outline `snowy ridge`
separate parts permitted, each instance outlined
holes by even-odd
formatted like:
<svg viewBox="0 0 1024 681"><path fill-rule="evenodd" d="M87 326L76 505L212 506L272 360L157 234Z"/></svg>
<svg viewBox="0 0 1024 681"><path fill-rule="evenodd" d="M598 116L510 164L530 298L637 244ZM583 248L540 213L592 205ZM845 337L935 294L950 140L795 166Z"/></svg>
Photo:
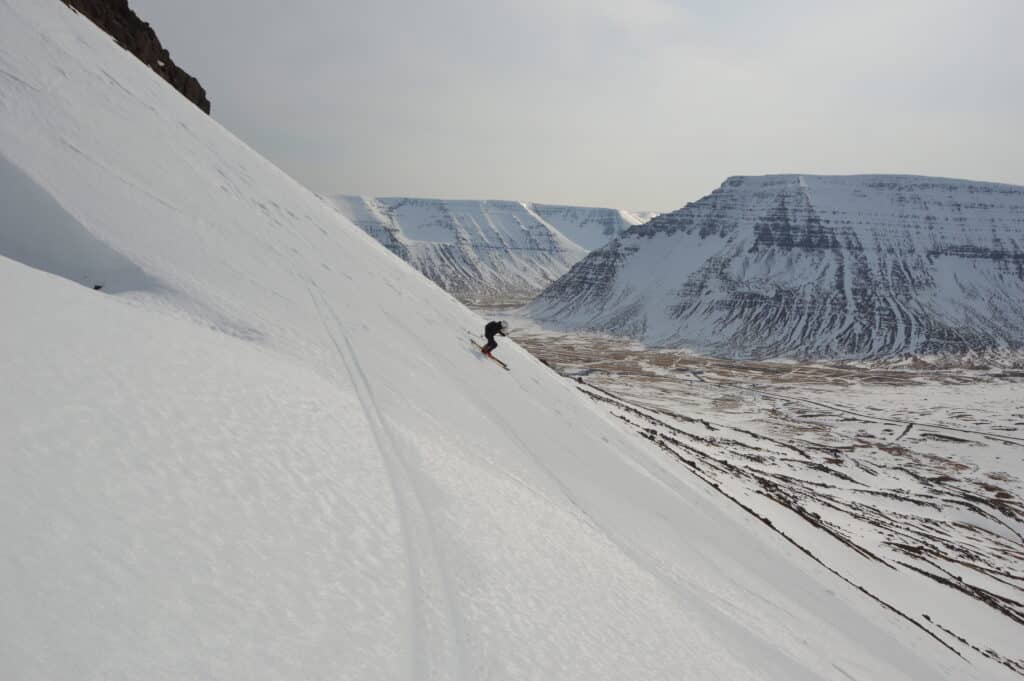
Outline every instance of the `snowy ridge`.
<svg viewBox="0 0 1024 681"><path fill-rule="evenodd" d="M0 407L4 436L0 497L0 677L16 679L588 679L993 679L1018 677L914 613L913 625L796 551L651 444L634 435L510 340L496 352L513 367L500 372L466 342L483 322L185 100L91 24L56 1L0 0L0 149L11 184L0 184L0 275L5 283L0 340ZM953 615L978 624L999 646L1014 633L966 598ZM86 249L68 258L65 239Z"/></svg>
<svg viewBox="0 0 1024 681"><path fill-rule="evenodd" d="M330 199L341 213L440 286L460 298L479 302L529 299L564 273L590 249L598 247L628 228L641 223L654 214L633 213L611 209L558 206L508 201L486 201L338 196Z"/></svg>
<svg viewBox="0 0 1024 681"><path fill-rule="evenodd" d="M527 204L541 218L575 243L589 251L601 247L631 227L642 224L657 216L656 212L642 211L630 211L618 209L579 207L544 204Z"/></svg>
<svg viewBox="0 0 1024 681"><path fill-rule="evenodd" d="M594 252L546 290L531 307L531 315L572 328L582 328L632 336L654 345L688 347L732 357L874 358L915 353L959 353L1024 347L1024 188L1010 185L910 176L777 176L731 178L709 196L633 229L603 249Z"/></svg>

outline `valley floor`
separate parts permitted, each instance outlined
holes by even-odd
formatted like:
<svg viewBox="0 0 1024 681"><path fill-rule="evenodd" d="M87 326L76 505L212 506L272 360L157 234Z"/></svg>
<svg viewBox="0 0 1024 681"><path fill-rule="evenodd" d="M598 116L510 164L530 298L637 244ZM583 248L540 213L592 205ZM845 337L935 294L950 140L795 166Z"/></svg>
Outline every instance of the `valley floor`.
<svg viewBox="0 0 1024 681"><path fill-rule="evenodd" d="M526 320L513 319L514 339L558 372L577 379L577 387L686 468L785 537L801 551L961 655L978 653L1024 676L1024 657L1019 646L1024 628L1024 376L1013 370L922 370L720 360L675 350L651 350L622 338L546 331ZM509 318L509 309L490 308L484 314Z"/></svg>

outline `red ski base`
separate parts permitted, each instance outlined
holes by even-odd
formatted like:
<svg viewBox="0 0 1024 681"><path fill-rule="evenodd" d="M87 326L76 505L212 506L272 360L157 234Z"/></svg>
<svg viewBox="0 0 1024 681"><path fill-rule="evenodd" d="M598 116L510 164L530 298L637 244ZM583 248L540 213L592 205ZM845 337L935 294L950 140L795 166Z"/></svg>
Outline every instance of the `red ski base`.
<svg viewBox="0 0 1024 681"><path fill-rule="evenodd" d="M483 351L483 346L479 345L474 341L471 341L472 345L478 349L480 353L492 360L498 364L506 370L510 371L509 367L501 360L497 358L490 354Z"/></svg>

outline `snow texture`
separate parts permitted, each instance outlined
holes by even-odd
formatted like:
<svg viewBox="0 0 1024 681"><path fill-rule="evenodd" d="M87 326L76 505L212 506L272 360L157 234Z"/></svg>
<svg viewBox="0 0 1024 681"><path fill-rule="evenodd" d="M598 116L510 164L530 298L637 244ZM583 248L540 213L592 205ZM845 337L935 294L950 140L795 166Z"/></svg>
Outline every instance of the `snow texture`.
<svg viewBox="0 0 1024 681"><path fill-rule="evenodd" d="M476 302L529 300L547 285L562 275L590 249L597 248L627 229L653 217L654 213L633 213L614 209L559 206L508 201L460 201L456 200L338 196L330 199L341 213L440 286L461 299Z"/></svg>
<svg viewBox="0 0 1024 681"><path fill-rule="evenodd" d="M631 230L582 261L540 295L530 308L531 316L564 327L626 335L656 346L691 348L721 356L865 359L903 355L1015 350L1024 347L1024 187L938 178L881 175L841 176L781 175L731 178L711 195Z"/></svg>
<svg viewBox="0 0 1024 681"><path fill-rule="evenodd" d="M468 346L483 321L206 116L82 17L55 1L0 0L0 155L5 159L0 268L4 333L0 335L0 462L0 677L12 679L714 679L1013 679L1004 668L964 646L956 653L823 569L612 418L509 339L496 352L513 367L506 373Z"/></svg>

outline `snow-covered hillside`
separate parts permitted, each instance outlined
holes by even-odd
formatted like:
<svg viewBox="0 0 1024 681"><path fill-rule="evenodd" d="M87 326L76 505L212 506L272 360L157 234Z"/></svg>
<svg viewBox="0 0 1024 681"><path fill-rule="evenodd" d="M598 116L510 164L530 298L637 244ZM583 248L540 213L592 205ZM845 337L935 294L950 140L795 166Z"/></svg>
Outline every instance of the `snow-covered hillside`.
<svg viewBox="0 0 1024 681"><path fill-rule="evenodd" d="M600 246L630 227L640 224L654 215L602 208L570 207L507 201L486 201L338 196L330 199L345 216L436 283L463 300L481 302L528 300L564 273L589 250Z"/></svg>
<svg viewBox="0 0 1024 681"><path fill-rule="evenodd" d="M531 307L532 316L569 328L582 328L632 336L654 345L688 347L734 357L864 358L914 353L953 353L1024 347L1024 186L907 176L777 176L731 178L711 195L632 230L575 265L571 271L543 292Z"/></svg>
<svg viewBox="0 0 1024 681"><path fill-rule="evenodd" d="M510 340L497 351L513 368L502 372L468 345L481 320L206 116L87 21L54 0L0 0L0 204L0 315L5 323L0 339L0 677L7 679L732 679L999 679L1016 675L941 630L942 620L957 617L1011 637L982 607L906 618L876 602L800 552L652 445L632 434Z"/></svg>

